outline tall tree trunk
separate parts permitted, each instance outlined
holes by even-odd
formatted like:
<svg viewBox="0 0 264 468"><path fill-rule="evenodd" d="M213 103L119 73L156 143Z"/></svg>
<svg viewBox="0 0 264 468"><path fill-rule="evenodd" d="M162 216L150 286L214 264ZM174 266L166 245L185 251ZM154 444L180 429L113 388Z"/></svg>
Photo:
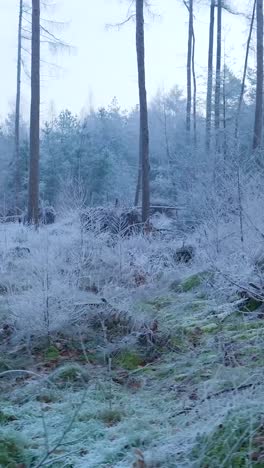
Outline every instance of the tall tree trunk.
<svg viewBox="0 0 264 468"><path fill-rule="evenodd" d="M173 160L170 148L169 136L168 135L167 115L165 101L163 101L163 117L164 131L164 135L166 151L168 166L168 179L170 179L172 188L172 197L174 202L176 202L177 198L177 192L174 174L173 167Z"/></svg>
<svg viewBox="0 0 264 468"><path fill-rule="evenodd" d="M186 2L186 6L189 12L189 18L188 39L187 62L187 96L186 119L186 130L188 134L190 133L191 129L191 114L192 92L192 85L191 81L192 65L192 50L193 28L193 0L189 0L189 3Z"/></svg>
<svg viewBox="0 0 264 468"><path fill-rule="evenodd" d="M16 214L19 214L20 204L21 181L20 166L20 108L21 86L21 62L22 40L22 26L23 4L23 0L20 0L19 13L18 36L17 71L16 96L15 121L15 206Z"/></svg>
<svg viewBox="0 0 264 468"><path fill-rule="evenodd" d="M243 213L242 198L241 181L240 174L241 154L239 150L239 141L238 137L239 131L239 122L241 111L244 95L247 70L250 47L254 24L256 9L256 4L257 0L253 0L253 8L248 37L245 57L243 74L240 93L239 98L238 106L235 123L235 134L234 132L235 140L235 150L237 157L237 167L236 171L237 175L238 202L239 217L240 225L240 235L241 243L245 242L244 241L244 224Z"/></svg>
<svg viewBox="0 0 264 468"><path fill-rule="evenodd" d="M196 107L197 85L196 81L195 64L195 39L194 28L193 26L192 33L192 45L193 43L192 52L192 65L193 85L193 128L194 136L193 134L194 142L194 146L196 149L197 143L197 112Z"/></svg>
<svg viewBox="0 0 264 468"><path fill-rule="evenodd" d="M262 123L263 113L263 0L257 0L256 8L257 26L257 73L256 96L255 123L254 124L253 150L254 150L260 147L262 142L262 129L263 121Z"/></svg>
<svg viewBox="0 0 264 468"><path fill-rule="evenodd" d="M141 186L142 186L142 164L141 160L139 160L139 164L137 177L137 181L135 197L134 205L137 206L138 206L139 202ZM139 153L141 153L141 149L140 151L141 145L141 141L139 141Z"/></svg>
<svg viewBox="0 0 264 468"><path fill-rule="evenodd" d="M39 156L40 140L39 136L40 124L40 0L32 0L32 44L31 67L31 102L30 125L30 162L29 179L28 202L28 221L37 225L39 220Z"/></svg>
<svg viewBox="0 0 264 468"><path fill-rule="evenodd" d="M227 104L226 91L226 65L224 60L223 75L223 80L222 84L223 90L223 122L224 144L223 142L224 157L228 156L227 155L228 150L227 131L227 127L226 108Z"/></svg>
<svg viewBox="0 0 264 468"><path fill-rule="evenodd" d="M245 89L245 84L247 71L249 54L250 46L252 35L255 17L256 5L256 0L254 0L253 5L253 10L251 19L249 32L246 49L246 53L245 57L243 74L240 93L238 106L235 124L235 142L237 148L238 139L239 121L244 95Z"/></svg>
<svg viewBox="0 0 264 468"><path fill-rule="evenodd" d="M209 37L208 61L208 66L207 89L206 113L206 148L208 153L210 151L211 139L211 135L212 105L212 101L213 79L213 60L214 38L214 24L215 0L211 0L210 13Z"/></svg>
<svg viewBox="0 0 264 468"><path fill-rule="evenodd" d="M149 217L150 199L149 176L149 140L148 117L147 100L145 78L145 54L144 31L144 0L136 0L136 46L137 54L138 76L139 99L140 107L140 155L139 159L142 165L142 222L147 222Z"/></svg>
<svg viewBox="0 0 264 468"><path fill-rule="evenodd" d="M221 45L222 37L222 0L218 0L217 7L217 42L216 65L216 72L215 95L215 122L216 144L216 149L219 150L220 148L220 105L221 83L221 51L222 43Z"/></svg>

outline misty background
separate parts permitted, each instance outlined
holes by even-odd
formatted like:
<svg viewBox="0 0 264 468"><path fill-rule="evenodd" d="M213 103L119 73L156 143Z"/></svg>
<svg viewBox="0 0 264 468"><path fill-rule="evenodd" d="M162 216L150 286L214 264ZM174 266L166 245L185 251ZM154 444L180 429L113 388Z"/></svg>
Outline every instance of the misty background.
<svg viewBox="0 0 264 468"><path fill-rule="evenodd" d="M90 106L96 107L105 106L116 96L121 108L129 108L138 102L137 76L135 43L135 25L133 21L120 28L107 28L106 25L120 23L126 19L129 3L125 0L64 0L46 2L50 5L42 13L43 18L64 23L61 28L56 28L56 34L72 47L71 52L58 53L53 55L46 50L42 51L42 59L49 63L42 63L41 92L41 114L42 120L48 117L52 111L59 112L62 108L67 108L76 113L88 110ZM180 0L154 0L150 3L153 15L146 15L146 79L149 100L154 96L158 88L167 91L177 84L185 91L186 85L186 65L188 22L188 12ZM14 110L16 82L17 28L18 16L18 2L14 0L0 0L0 52L5 73L1 77L3 99L0 103L0 116L4 117L6 113ZM241 15L238 16L223 12L223 45L225 49L226 63L235 73L242 74L244 51L248 28L248 20ZM198 83L198 98L204 98L206 85L209 12L205 1L197 2L194 22L196 37L196 68ZM30 79L23 73L22 111L25 119L29 110ZM250 2L246 0L241 1L235 0L232 4L233 9L246 14L251 12ZM30 56L25 52L23 60L30 71ZM252 67L255 61L252 54L251 61Z"/></svg>

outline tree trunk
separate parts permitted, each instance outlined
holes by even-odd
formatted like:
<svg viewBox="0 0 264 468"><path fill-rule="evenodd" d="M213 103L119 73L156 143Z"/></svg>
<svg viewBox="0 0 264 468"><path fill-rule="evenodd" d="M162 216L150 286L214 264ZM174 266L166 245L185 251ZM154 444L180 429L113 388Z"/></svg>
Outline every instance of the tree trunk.
<svg viewBox="0 0 264 468"><path fill-rule="evenodd" d="M197 88L196 78L195 67L195 39L194 28L193 26L192 33L192 41L193 45L192 50L192 65L193 85L193 128L194 136L193 134L194 142L194 146L196 149L197 145L197 112L196 108L197 108L196 104Z"/></svg>
<svg viewBox="0 0 264 468"><path fill-rule="evenodd" d="M136 46L137 54L138 76L139 99L140 107L140 155L139 159L142 164L142 222L146 223L149 217L150 199L149 176L149 140L148 117L147 101L145 79L145 55L144 32L144 0L136 0Z"/></svg>
<svg viewBox="0 0 264 468"><path fill-rule="evenodd" d="M20 166L20 108L21 86L21 62L22 40L22 26L23 4L23 0L20 0L19 13L18 36L18 43L17 66L17 73L16 96L15 121L15 206L16 214L19 214L20 204L21 181Z"/></svg>
<svg viewBox="0 0 264 468"><path fill-rule="evenodd" d="M173 167L173 159L171 154L169 138L168 134L167 117L165 101L163 101L163 117L164 131L164 135L166 151L168 166L168 177L171 181L172 189L172 194L173 202L176 203L177 197L176 183L175 182Z"/></svg>
<svg viewBox="0 0 264 468"><path fill-rule="evenodd" d="M226 108L227 101L226 94L226 66L224 62L223 73L223 80L222 84L223 90L223 119L224 147L223 146L224 157L226 158L228 151L227 131L227 127Z"/></svg>
<svg viewBox="0 0 264 468"><path fill-rule="evenodd" d="M213 78L213 59L214 37L214 18L215 4L215 0L211 0L210 14L209 37L208 61L208 68L207 87L207 91L206 114L206 148L208 153L210 151L211 139L211 130L212 108L212 100Z"/></svg>
<svg viewBox="0 0 264 468"><path fill-rule="evenodd" d="M140 159L139 161L138 173L137 178L137 183L135 197L135 203L134 201L135 206L138 206L139 202L141 186L142 186L142 163ZM141 142L139 142L139 153L141 153L141 149L140 151L141 146Z"/></svg>
<svg viewBox="0 0 264 468"><path fill-rule="evenodd" d="M263 113L263 0L257 0L256 8L257 26L257 73L256 96L255 123L254 124L253 150L254 150L260 147L262 142L262 129L263 121L262 123Z"/></svg>
<svg viewBox="0 0 264 468"><path fill-rule="evenodd" d="M186 3L187 8L189 12L189 18L188 39L187 62L187 96L186 119L186 128L187 134L189 134L191 130L191 114L192 92L191 75L192 71L192 50L193 28L193 0L189 0L189 4Z"/></svg>
<svg viewBox="0 0 264 468"><path fill-rule="evenodd" d="M235 142L237 148L238 139L239 121L243 100L245 89L245 84L247 71L249 54L250 46L252 35L255 17L256 5L256 0L254 0L253 6L253 10L251 20L249 33L247 42L245 60L244 65L243 76L242 80L240 93L238 106L235 124Z"/></svg>
<svg viewBox="0 0 264 468"><path fill-rule="evenodd" d="M217 42L216 65L216 72L215 95L215 122L216 144L216 148L219 152L220 146L220 105L221 83L221 56L222 24L222 0L218 0L217 7Z"/></svg>
<svg viewBox="0 0 264 468"><path fill-rule="evenodd" d="M37 227L39 219L39 151L40 143L39 139L40 119L40 0L32 0L32 44L31 67L31 102L30 125L30 162L29 179L28 202L28 223L34 223Z"/></svg>

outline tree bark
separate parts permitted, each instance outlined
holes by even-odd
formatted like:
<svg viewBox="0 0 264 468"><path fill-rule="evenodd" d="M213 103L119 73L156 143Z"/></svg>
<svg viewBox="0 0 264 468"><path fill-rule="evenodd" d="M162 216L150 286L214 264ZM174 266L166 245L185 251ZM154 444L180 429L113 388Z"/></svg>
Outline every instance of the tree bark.
<svg viewBox="0 0 264 468"><path fill-rule="evenodd" d="M149 140L148 117L147 100L145 78L145 54L144 31L144 0L136 0L136 46L137 54L138 76L139 99L140 107L140 140L139 161L141 161L142 167L142 222L146 223L149 217L150 199L149 176Z"/></svg>
<svg viewBox="0 0 264 468"><path fill-rule="evenodd" d="M221 54L222 43L221 45L222 37L222 0L218 0L217 7L217 42L216 65L216 72L215 95L215 122L216 144L216 148L219 152L220 138L220 105L221 83L221 58L222 52Z"/></svg>
<svg viewBox="0 0 264 468"><path fill-rule="evenodd" d="M257 28L257 73L256 96L255 121L254 126L253 146L253 150L254 150L260 147L262 142L262 129L263 121L262 123L263 115L263 0L257 0L256 8Z"/></svg>
<svg viewBox="0 0 264 468"><path fill-rule="evenodd" d="M254 0L253 6L253 10L251 20L248 38L247 42L245 60L242 80L240 93L238 106L235 124L235 142L237 148L238 137L239 123L239 121L241 110L245 89L245 84L247 71L249 54L250 46L252 35L255 17L256 5L256 0Z"/></svg>
<svg viewBox="0 0 264 468"><path fill-rule="evenodd" d="M139 202L141 186L142 186L142 164L141 160L139 160L139 164L137 178L137 183L136 188L135 199L134 203L136 207L138 206ZM139 142L139 154L141 151L140 152L141 142Z"/></svg>
<svg viewBox="0 0 264 468"><path fill-rule="evenodd" d="M211 131L212 109L212 100L213 78L213 59L214 37L214 20L215 4L215 0L211 0L210 13L209 37L208 61L208 68L207 87L207 91L206 114L206 148L208 153L210 151L211 141Z"/></svg>
<svg viewBox="0 0 264 468"><path fill-rule="evenodd" d="M30 163L29 178L28 201L28 223L34 223L37 227L39 220L39 162L40 140L39 136L40 124L40 0L32 0L32 43L31 66L31 102L30 125Z"/></svg>
<svg viewBox="0 0 264 468"><path fill-rule="evenodd" d="M190 133L191 129L191 115L192 93L192 84L191 80L192 66L192 51L193 29L193 0L189 0L189 3L185 2L189 13L189 18L188 39L187 62L187 96L186 119L186 130L188 134Z"/></svg>
<svg viewBox="0 0 264 468"><path fill-rule="evenodd" d="M19 214L20 204L21 183L20 166L20 118L21 84L21 62L22 40L22 27L23 5L23 0L20 0L19 13L18 36L17 71L16 96L15 121L15 208L16 214Z"/></svg>
<svg viewBox="0 0 264 468"><path fill-rule="evenodd" d="M224 157L226 157L228 152L227 130L227 123L226 112L227 106L226 87L226 65L224 61L223 74L223 80L222 85L223 91L222 89L223 97L223 132L224 140L223 147Z"/></svg>
<svg viewBox="0 0 264 468"><path fill-rule="evenodd" d="M196 103L197 93L197 86L195 68L195 39L194 28L193 26L192 33L192 45L193 43L192 50L192 66L193 86L193 132L194 146L196 149L197 145L197 107Z"/></svg>

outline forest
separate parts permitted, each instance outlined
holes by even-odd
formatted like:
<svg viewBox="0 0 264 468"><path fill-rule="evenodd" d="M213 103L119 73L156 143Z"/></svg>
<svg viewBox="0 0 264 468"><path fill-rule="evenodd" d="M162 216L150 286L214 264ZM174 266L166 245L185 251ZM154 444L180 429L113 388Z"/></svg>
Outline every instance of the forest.
<svg viewBox="0 0 264 468"><path fill-rule="evenodd" d="M43 66L49 59L47 51L70 51L73 46L63 39L63 29L54 16L50 0L12 0L17 27L12 33L16 39L16 67L14 105L0 120L0 467L19 468L97 468L101 467L132 468L264 468L264 242L263 139L264 23L263 0L174 0L180 15L175 20L174 41L184 41L177 34L177 22L184 13L187 40L183 47L185 85L177 84L177 60L175 56L175 85L169 89L157 86L155 95L148 92L148 78L152 73L147 36L162 6L160 0L122 0L128 14L118 22L104 27L118 31L132 25L135 74L138 100L127 109L119 104L118 85L111 101L103 106L90 105L77 114L69 107L43 113ZM239 70L231 65L227 50L228 41L237 43L234 20L242 25L244 40L240 45ZM23 104L27 80L30 90L30 107L28 116ZM206 29L206 43L199 41L201 28ZM201 53L206 59L206 68L202 69L200 62ZM80 73L88 73L88 65L84 63ZM94 4L90 4L90 15L96 14Z"/></svg>

